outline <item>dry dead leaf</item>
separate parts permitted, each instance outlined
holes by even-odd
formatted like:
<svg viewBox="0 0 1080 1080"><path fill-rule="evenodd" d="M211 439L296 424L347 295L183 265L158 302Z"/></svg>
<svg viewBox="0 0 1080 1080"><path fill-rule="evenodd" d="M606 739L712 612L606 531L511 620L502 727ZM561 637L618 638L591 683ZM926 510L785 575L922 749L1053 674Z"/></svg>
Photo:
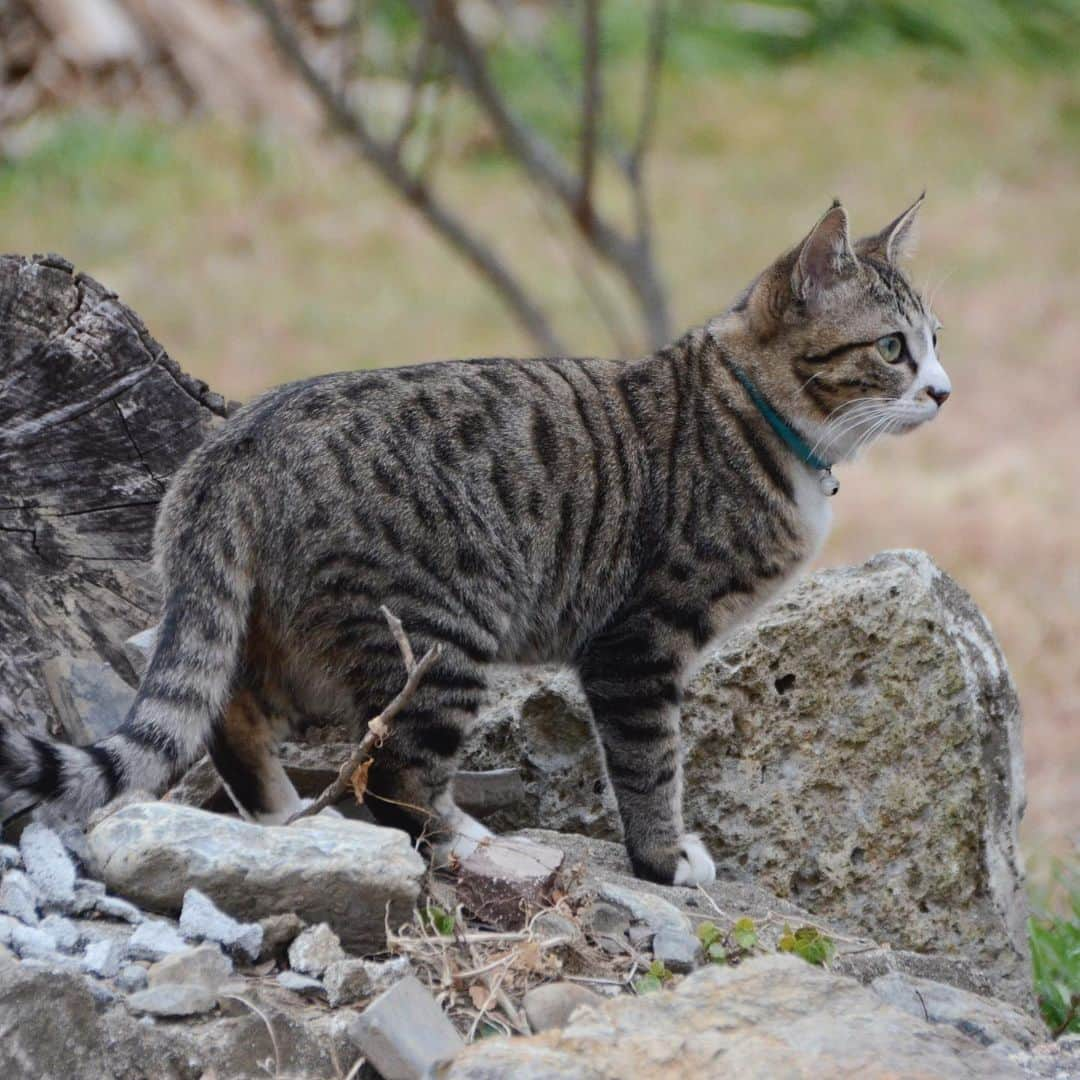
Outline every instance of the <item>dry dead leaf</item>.
<svg viewBox="0 0 1080 1080"><path fill-rule="evenodd" d="M483 1010L491 999L491 995L487 987L479 983L474 983L469 987L468 994L475 1008L479 1010Z"/></svg>
<svg viewBox="0 0 1080 1080"><path fill-rule="evenodd" d="M351 782L354 795L358 804L363 804L367 788L368 774L373 763L373 759L369 758L359 765L352 775Z"/></svg>

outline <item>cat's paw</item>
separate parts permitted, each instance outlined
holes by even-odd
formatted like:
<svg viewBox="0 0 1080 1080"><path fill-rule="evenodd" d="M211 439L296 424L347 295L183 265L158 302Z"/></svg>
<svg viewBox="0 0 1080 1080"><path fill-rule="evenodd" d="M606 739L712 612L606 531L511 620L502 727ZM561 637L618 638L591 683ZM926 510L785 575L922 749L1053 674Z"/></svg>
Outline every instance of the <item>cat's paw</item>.
<svg viewBox="0 0 1080 1080"><path fill-rule="evenodd" d="M437 865L446 865L453 858L460 861L473 854L481 842L494 836L492 832L472 817L458 810L452 824L446 823L446 835L441 841L433 846L434 859Z"/></svg>
<svg viewBox="0 0 1080 1080"><path fill-rule="evenodd" d="M684 834L680 842L680 856L677 863L673 880L673 885L703 885L712 883L716 877L715 865L697 834Z"/></svg>

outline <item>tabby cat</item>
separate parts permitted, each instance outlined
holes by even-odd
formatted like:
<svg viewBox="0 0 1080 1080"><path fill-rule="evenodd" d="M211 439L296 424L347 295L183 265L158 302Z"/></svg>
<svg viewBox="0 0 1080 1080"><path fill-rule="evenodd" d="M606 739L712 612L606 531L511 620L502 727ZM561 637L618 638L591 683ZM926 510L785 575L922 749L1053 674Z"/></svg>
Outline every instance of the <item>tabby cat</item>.
<svg viewBox="0 0 1080 1080"><path fill-rule="evenodd" d="M370 769L367 802L378 821L406 829L440 854L468 852L487 831L455 806L448 791L465 733L478 708L492 662L567 662L580 677L619 807L629 856L639 877L676 885L713 880L714 862L682 820L678 706L696 656L788 584L817 552L830 525L831 463L848 459L878 434L910 430L935 416L951 389L936 354L937 320L898 266L922 198L881 232L851 245L845 210L835 202L805 239L761 274L726 312L653 354L628 363L594 359L474 360L321 376L275 389L247 406L209 438L178 471L161 506L154 540L165 604L156 643L132 709L119 733L80 749L11 729L0 732L0 776L8 790L26 789L79 816L128 788L162 790L207 749L239 809L248 819L279 823L301 804L274 751L289 725L324 718L363 725L402 686L403 666L379 605L400 617L418 652L441 642L442 655L400 716Z"/></svg>

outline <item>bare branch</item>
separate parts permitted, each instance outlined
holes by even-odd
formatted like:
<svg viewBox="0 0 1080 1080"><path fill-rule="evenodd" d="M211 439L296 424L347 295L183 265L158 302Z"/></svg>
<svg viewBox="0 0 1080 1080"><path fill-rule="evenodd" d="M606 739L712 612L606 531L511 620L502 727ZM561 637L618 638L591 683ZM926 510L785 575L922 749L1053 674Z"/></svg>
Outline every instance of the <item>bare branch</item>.
<svg viewBox="0 0 1080 1080"><path fill-rule="evenodd" d="M489 118L508 152L518 160L528 176L557 199L576 222L581 200L581 184L549 142L514 114L493 81L482 53L459 18L454 0L409 0L420 15L436 14L438 32L457 76ZM594 210L587 235L590 246L622 275L637 298L651 345L658 345L670 339L670 323L667 302L648 244L642 244L639 238L625 236L609 221Z"/></svg>
<svg viewBox="0 0 1080 1080"><path fill-rule="evenodd" d="M544 313L529 297L522 283L491 247L483 241L418 178L410 174L394 150L371 133L361 114L350 106L344 96L336 91L310 62L274 0L251 0L266 22L280 52L294 67L320 101L330 121L347 136L357 150L400 195L422 215L436 232L484 276L541 349L552 355L565 355L567 351L552 329Z"/></svg>
<svg viewBox="0 0 1080 1080"><path fill-rule="evenodd" d="M629 158L628 167L631 177L640 175L644 158L650 146L654 132L657 112L659 81L662 69L665 45L667 37L667 0L654 0L651 13L642 99L637 132Z"/></svg>
<svg viewBox="0 0 1080 1080"><path fill-rule="evenodd" d="M583 26L583 79L580 190L577 213L578 223L587 237L592 235L594 214L593 201L593 187L596 161L597 137L601 99L599 53L599 11L598 0L585 0Z"/></svg>
<svg viewBox="0 0 1080 1080"><path fill-rule="evenodd" d="M391 632L398 644L407 674L407 680L402 689L380 713L369 722L367 733L340 769L337 778L313 801L290 816L286 825L317 813L340 800L349 790L356 772L364 766L389 733L389 723L412 698L430 667L440 658L442 649L438 643L428 650L420 661L416 663L411 646L399 620L384 606L379 609L387 620Z"/></svg>
<svg viewBox="0 0 1080 1080"><path fill-rule="evenodd" d="M415 128L426 77L431 64L435 41L434 29L430 19L425 19L421 40L413 65L409 81L409 89L406 107L396 132L390 144L390 150L396 157L400 157L405 143Z"/></svg>

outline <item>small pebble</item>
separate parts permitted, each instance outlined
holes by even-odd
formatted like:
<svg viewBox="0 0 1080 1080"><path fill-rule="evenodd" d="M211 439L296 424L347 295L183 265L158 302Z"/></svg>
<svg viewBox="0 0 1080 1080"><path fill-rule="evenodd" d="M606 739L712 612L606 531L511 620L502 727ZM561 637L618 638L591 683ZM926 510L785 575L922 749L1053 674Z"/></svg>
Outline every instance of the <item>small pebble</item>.
<svg viewBox="0 0 1080 1080"><path fill-rule="evenodd" d="M213 941L242 954L252 961L258 957L262 946L263 929L258 923L242 923L220 911L212 901L197 889L189 888L185 893L179 923L180 931L186 938Z"/></svg>
<svg viewBox="0 0 1080 1080"><path fill-rule="evenodd" d="M23 871L13 869L6 872L0 882L0 911L15 918L28 925L36 925L39 921L38 909L43 899L39 889Z"/></svg>
<svg viewBox="0 0 1080 1080"><path fill-rule="evenodd" d="M321 975L331 963L347 958L339 939L326 923L321 923L302 932L293 942L288 951L289 962L292 969L301 973L316 976Z"/></svg>
<svg viewBox="0 0 1080 1080"><path fill-rule="evenodd" d="M0 844L0 872L13 868L22 868L23 864L21 855L17 847L6 844Z"/></svg>
<svg viewBox="0 0 1080 1080"><path fill-rule="evenodd" d="M564 981L542 985L528 991L523 1000L524 1009L530 1026L535 1033L565 1026L574 1010L583 1005L600 1005L606 1000L586 987L579 984Z"/></svg>
<svg viewBox="0 0 1080 1080"><path fill-rule="evenodd" d="M144 918L143 913L134 905L127 901L116 897L102 896L95 902L94 909L101 915L108 918L119 919L134 925L142 922Z"/></svg>
<svg viewBox="0 0 1080 1080"><path fill-rule="evenodd" d="M116 985L123 993L135 993L145 988L148 984L148 970L139 964L127 964L120 970L115 979Z"/></svg>
<svg viewBox="0 0 1080 1080"><path fill-rule="evenodd" d="M125 951L124 947L120 942L105 940L98 940L87 946L83 959L83 966L86 971L101 978L112 978L118 975ZM145 972L142 985L145 985ZM144 971L140 966L139 971Z"/></svg>
<svg viewBox="0 0 1080 1080"><path fill-rule="evenodd" d="M395 957L385 962L365 961L365 968L371 981L371 995L381 994L399 981L413 973L408 957Z"/></svg>
<svg viewBox="0 0 1080 1080"><path fill-rule="evenodd" d="M39 927L53 936L60 951L73 954L78 948L82 939L81 933L71 920L56 914L49 914L40 922Z"/></svg>
<svg viewBox="0 0 1080 1080"><path fill-rule="evenodd" d="M216 1004L216 995L205 987L192 985L167 984L145 989L132 994L127 999L127 1007L134 1012L141 1012L159 1016L172 1017L196 1015L210 1011Z"/></svg>
<svg viewBox="0 0 1080 1080"><path fill-rule="evenodd" d="M333 1007L352 1003L371 994L372 982L364 961L356 958L347 958L329 964L323 976L329 1003Z"/></svg>
<svg viewBox="0 0 1080 1080"><path fill-rule="evenodd" d="M154 964L148 971L148 982L151 987L169 984L199 985L211 990L217 989L232 976L233 964L216 943L209 943L172 954Z"/></svg>
<svg viewBox="0 0 1080 1080"><path fill-rule="evenodd" d="M55 904L69 905L74 901L75 893L76 867L56 832L39 822L32 822L23 830L20 840L20 849L27 874L48 900Z"/></svg>
<svg viewBox="0 0 1080 1080"><path fill-rule="evenodd" d="M326 995L326 989L319 980L293 971L283 971L278 974L277 981L282 987L297 993L312 993L320 995Z"/></svg>
<svg viewBox="0 0 1080 1080"><path fill-rule="evenodd" d="M703 956L700 942L694 935L671 929L661 929L653 938L652 951L655 958L663 963L666 968L674 973L689 973L702 963Z"/></svg>
<svg viewBox="0 0 1080 1080"><path fill-rule="evenodd" d="M57 944L55 938L47 932L37 927L19 925L13 929L11 936L11 947L23 960L31 958L57 960L61 959L57 955Z"/></svg>
<svg viewBox="0 0 1080 1080"><path fill-rule="evenodd" d="M167 923L157 920L147 920L137 927L128 942L128 955L135 959L159 960L170 954L182 951L189 947L174 927Z"/></svg>

